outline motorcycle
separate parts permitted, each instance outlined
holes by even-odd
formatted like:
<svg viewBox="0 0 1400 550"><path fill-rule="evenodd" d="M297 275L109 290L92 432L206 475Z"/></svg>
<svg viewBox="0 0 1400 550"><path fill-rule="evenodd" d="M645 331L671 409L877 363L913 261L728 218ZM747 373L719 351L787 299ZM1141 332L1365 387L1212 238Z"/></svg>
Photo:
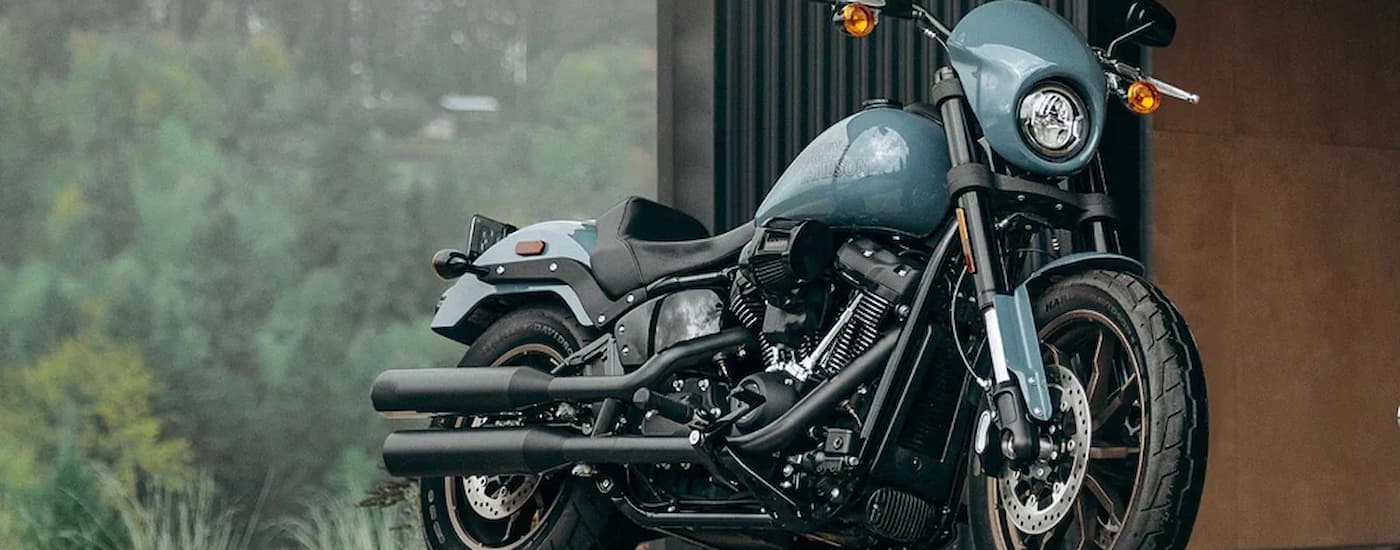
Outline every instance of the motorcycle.
<svg viewBox="0 0 1400 550"><path fill-rule="evenodd" d="M431 417L429 428L391 432L382 454L390 474L418 479L425 541L433 549L629 548L648 532L719 548L1185 548L1201 495L1207 452L1207 404L1200 360L1186 322L1135 260L1119 254L1115 208L1097 154L1111 97L1142 115L1156 110L1164 95L1194 103L1199 98L1113 56L1124 42L1164 48L1174 38L1175 18L1154 0L1131 4L1125 33L1106 48L1090 47L1071 25L1041 6L1017 0L986 2L951 29L911 0L828 1L837 28L864 37L884 19L908 21L950 53L925 102L874 102L820 134L789 166L748 224L715 236L679 210L631 197L594 220L545 222L518 228L477 215L470 221L467 250L441 250L432 261L438 275L457 282L441 297L431 328L469 347L458 368L388 370L373 383L372 402L382 415Z"/></svg>

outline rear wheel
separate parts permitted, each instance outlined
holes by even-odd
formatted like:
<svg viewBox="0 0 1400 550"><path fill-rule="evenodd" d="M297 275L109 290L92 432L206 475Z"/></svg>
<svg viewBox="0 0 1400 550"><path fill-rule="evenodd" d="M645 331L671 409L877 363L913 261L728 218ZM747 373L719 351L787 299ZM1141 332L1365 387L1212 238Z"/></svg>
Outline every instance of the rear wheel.
<svg viewBox="0 0 1400 550"><path fill-rule="evenodd" d="M627 548L616 529L621 520L611 505L581 480L570 477L566 470L538 476L477 476L429 478L420 479L420 507L428 546L435 550L520 550L542 548L569 550ZM529 307L509 313L490 326L462 358L461 365L522 366L551 370L579 348L588 336L567 311L552 307ZM438 422L445 429L469 429L497 425L482 418L452 417Z"/></svg>
<svg viewBox="0 0 1400 550"><path fill-rule="evenodd" d="M1184 548L1190 535L1204 480L1207 434L1206 395L1199 359L1188 329L1175 308L1153 286L1133 275L1108 271L1091 271L1064 278L1048 288L1037 300L1035 312L1055 414L1046 431L1058 450L1054 455L998 478L985 475L975 463L968 483L973 535L979 548L1011 549L1032 548Z"/></svg>

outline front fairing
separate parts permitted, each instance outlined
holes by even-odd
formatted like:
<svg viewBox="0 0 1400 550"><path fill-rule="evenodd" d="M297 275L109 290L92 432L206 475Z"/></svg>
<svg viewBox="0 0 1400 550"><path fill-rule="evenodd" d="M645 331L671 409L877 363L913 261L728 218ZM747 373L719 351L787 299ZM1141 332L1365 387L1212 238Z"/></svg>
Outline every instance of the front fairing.
<svg viewBox="0 0 1400 550"><path fill-rule="evenodd" d="M1102 137L1106 113L1107 84L1104 73L1082 34L1066 21L1042 6L1019 0L1001 0L985 4L966 15L954 29L947 43L952 63L962 82L970 105L991 148L1001 157L1013 165L1040 175L1061 176L1078 172L1092 160ZM1039 84L1048 80L1057 81L1073 88L1085 102L1090 121L1086 144L1076 156L1057 161L1042 157L1028 145L1020 132L1018 110L1022 98Z"/></svg>

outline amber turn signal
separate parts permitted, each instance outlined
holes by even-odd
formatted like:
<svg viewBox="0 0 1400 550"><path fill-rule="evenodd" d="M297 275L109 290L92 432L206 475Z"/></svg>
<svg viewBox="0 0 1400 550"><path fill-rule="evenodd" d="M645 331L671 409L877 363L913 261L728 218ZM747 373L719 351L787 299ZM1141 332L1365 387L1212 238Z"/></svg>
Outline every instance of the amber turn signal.
<svg viewBox="0 0 1400 550"><path fill-rule="evenodd" d="M1127 106L1132 112L1143 115L1151 114L1160 108L1161 101L1161 93L1155 85L1145 81L1136 81L1129 86L1125 99Z"/></svg>
<svg viewBox="0 0 1400 550"><path fill-rule="evenodd" d="M432 267L435 274L445 280L451 280L460 277L471 270L471 264L466 254L458 250L444 249L434 254L432 260Z"/></svg>
<svg viewBox="0 0 1400 550"><path fill-rule="evenodd" d="M837 21L845 33L854 37L865 37L872 33L877 23L876 12L871 8L862 4L852 3L842 6L838 12Z"/></svg>

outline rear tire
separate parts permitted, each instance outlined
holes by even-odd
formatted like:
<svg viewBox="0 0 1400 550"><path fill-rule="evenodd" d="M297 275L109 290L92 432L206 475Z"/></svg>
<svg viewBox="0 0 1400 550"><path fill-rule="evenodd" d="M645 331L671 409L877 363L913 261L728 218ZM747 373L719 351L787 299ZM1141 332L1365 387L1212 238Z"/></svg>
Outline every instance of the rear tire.
<svg viewBox="0 0 1400 550"><path fill-rule="evenodd" d="M624 534L629 531L612 505L585 482L563 471L544 476L511 476L492 479L491 483L469 477L424 478L420 480L420 507L427 546L434 550L580 550L629 548ZM461 360L460 366L528 365L547 368L578 350L590 336L565 309L548 306L530 306L510 312L491 325L471 347ZM537 484L525 496L489 504L467 502L467 487L486 487L503 490L527 482L526 478L535 478ZM492 519L490 507L496 504L522 507L504 518ZM464 417L446 420L456 429L470 429L473 420ZM524 504L516 504L519 499L529 500ZM528 524L528 529L519 526L522 522Z"/></svg>
<svg viewBox="0 0 1400 550"><path fill-rule="evenodd" d="M1119 272L1097 270L1070 275L1052 284L1036 301L1034 309L1048 371L1054 362L1068 367L1088 394L1088 409L1092 410L1091 450L1087 455L1087 472L1070 511L1047 532L1029 535L1006 510L1019 498L993 477L984 476L974 456L968 486L972 537L979 549L1054 548L1185 549L1195 518L1203 487L1207 452L1207 411L1205 385L1194 341L1180 314L1159 290L1139 277ZM1092 351L1086 353L1069 353L1077 346ZM1030 476L1021 479L1028 484L1036 482ZM1033 505L1045 504L1028 498Z"/></svg>

